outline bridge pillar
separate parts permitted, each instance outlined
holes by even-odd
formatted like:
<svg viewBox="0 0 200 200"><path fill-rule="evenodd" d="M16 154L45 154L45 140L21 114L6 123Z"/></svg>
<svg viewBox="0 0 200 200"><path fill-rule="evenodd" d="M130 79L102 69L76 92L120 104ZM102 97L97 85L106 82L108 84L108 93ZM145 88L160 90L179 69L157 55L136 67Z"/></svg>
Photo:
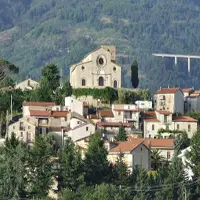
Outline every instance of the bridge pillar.
<svg viewBox="0 0 200 200"><path fill-rule="evenodd" d="M175 55L175 67L177 64L177 57Z"/></svg>
<svg viewBox="0 0 200 200"><path fill-rule="evenodd" d="M190 61L190 57L188 57L188 71L190 74L191 67L190 64L191 66Z"/></svg>

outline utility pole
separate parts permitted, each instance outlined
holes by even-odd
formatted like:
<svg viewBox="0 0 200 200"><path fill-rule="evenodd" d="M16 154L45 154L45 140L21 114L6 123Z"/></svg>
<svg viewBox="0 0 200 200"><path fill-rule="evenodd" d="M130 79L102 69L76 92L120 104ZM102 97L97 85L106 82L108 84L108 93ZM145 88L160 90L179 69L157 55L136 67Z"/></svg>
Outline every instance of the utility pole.
<svg viewBox="0 0 200 200"><path fill-rule="evenodd" d="M9 118L9 114L7 109L6 114L6 133L5 138L8 138L8 128Z"/></svg>
<svg viewBox="0 0 200 200"><path fill-rule="evenodd" d="M10 109L11 113L11 118L10 116L11 120L10 118L11 121L13 117L13 108L12 110L13 105L12 94L11 95L11 105Z"/></svg>

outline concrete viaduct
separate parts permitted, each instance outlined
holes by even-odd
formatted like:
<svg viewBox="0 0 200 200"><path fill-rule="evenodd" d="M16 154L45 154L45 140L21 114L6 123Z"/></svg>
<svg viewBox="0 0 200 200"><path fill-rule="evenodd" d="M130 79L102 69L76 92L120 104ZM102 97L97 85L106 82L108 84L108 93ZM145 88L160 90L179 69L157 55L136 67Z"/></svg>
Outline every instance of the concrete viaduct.
<svg viewBox="0 0 200 200"><path fill-rule="evenodd" d="M154 55L152 56L163 57L174 58L175 60L175 65L177 65L177 59L180 58L187 58L188 60L188 71L190 74L191 67L190 60L193 59L200 59L200 56L190 55L186 55L172 54L159 54L155 53L151 55Z"/></svg>

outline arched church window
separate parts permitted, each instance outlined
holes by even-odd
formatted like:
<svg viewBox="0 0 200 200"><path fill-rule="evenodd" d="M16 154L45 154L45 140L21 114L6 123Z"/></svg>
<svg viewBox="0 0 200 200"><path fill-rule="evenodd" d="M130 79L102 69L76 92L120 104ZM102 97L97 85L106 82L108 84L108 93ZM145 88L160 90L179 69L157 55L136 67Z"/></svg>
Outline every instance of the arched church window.
<svg viewBox="0 0 200 200"><path fill-rule="evenodd" d="M84 79L82 79L82 86L85 86L86 84L86 80Z"/></svg>
<svg viewBox="0 0 200 200"><path fill-rule="evenodd" d="M104 80L102 76L100 78L99 76L99 80L98 83L99 81L98 85L100 86L104 86Z"/></svg>
<svg viewBox="0 0 200 200"><path fill-rule="evenodd" d="M114 80L113 87L116 88L117 88L117 82L118 81Z"/></svg>

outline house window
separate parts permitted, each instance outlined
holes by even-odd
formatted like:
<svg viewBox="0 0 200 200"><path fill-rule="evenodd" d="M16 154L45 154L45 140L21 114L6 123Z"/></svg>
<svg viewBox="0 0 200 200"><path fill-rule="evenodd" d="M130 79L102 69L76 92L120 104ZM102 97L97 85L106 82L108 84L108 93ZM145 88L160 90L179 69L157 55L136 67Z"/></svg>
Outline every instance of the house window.
<svg viewBox="0 0 200 200"><path fill-rule="evenodd" d="M15 126L13 126L13 129L15 129Z"/></svg>
<svg viewBox="0 0 200 200"><path fill-rule="evenodd" d="M29 129L32 127L28 126L28 130Z"/></svg>
<svg viewBox="0 0 200 200"><path fill-rule="evenodd" d="M86 80L84 79L82 79L82 86L85 86L86 84Z"/></svg>
<svg viewBox="0 0 200 200"><path fill-rule="evenodd" d="M113 87L116 88L117 88L117 82L118 81L114 80Z"/></svg>
<svg viewBox="0 0 200 200"><path fill-rule="evenodd" d="M179 124L177 124L177 130L179 130Z"/></svg>
<svg viewBox="0 0 200 200"><path fill-rule="evenodd" d="M152 124L152 131L154 131L155 127L154 128L154 124Z"/></svg>
<svg viewBox="0 0 200 200"><path fill-rule="evenodd" d="M141 150L142 152L142 147Z"/></svg>
<svg viewBox="0 0 200 200"><path fill-rule="evenodd" d="M100 78L99 76L98 85L100 86L104 86L104 80L102 76Z"/></svg>
<svg viewBox="0 0 200 200"><path fill-rule="evenodd" d="M90 128L86 127L86 131L88 131L88 129Z"/></svg>
<svg viewBox="0 0 200 200"><path fill-rule="evenodd" d="M80 124L80 121L77 121L77 124Z"/></svg>
<svg viewBox="0 0 200 200"><path fill-rule="evenodd" d="M120 110L119 112L118 110L118 116L122 115L121 114Z"/></svg>
<svg viewBox="0 0 200 200"><path fill-rule="evenodd" d="M149 134L149 138L151 138L151 134Z"/></svg>
<svg viewBox="0 0 200 200"><path fill-rule="evenodd" d="M86 67L82 66L82 70L86 69L84 68Z"/></svg>
<svg viewBox="0 0 200 200"><path fill-rule="evenodd" d="M21 137L23 137L23 132L21 132Z"/></svg>
<svg viewBox="0 0 200 200"><path fill-rule="evenodd" d="M171 153L169 152L167 152L167 159L170 159L171 155Z"/></svg>
<svg viewBox="0 0 200 200"><path fill-rule="evenodd" d="M169 130L169 125L166 125L166 129Z"/></svg>
<svg viewBox="0 0 200 200"><path fill-rule="evenodd" d="M192 131L191 130L191 125L188 125L188 132Z"/></svg>
<svg viewBox="0 0 200 200"><path fill-rule="evenodd" d="M164 115L164 120L165 124L167 121L167 117L168 116Z"/></svg>
<svg viewBox="0 0 200 200"><path fill-rule="evenodd" d="M116 71L116 67L113 67L113 71Z"/></svg>

